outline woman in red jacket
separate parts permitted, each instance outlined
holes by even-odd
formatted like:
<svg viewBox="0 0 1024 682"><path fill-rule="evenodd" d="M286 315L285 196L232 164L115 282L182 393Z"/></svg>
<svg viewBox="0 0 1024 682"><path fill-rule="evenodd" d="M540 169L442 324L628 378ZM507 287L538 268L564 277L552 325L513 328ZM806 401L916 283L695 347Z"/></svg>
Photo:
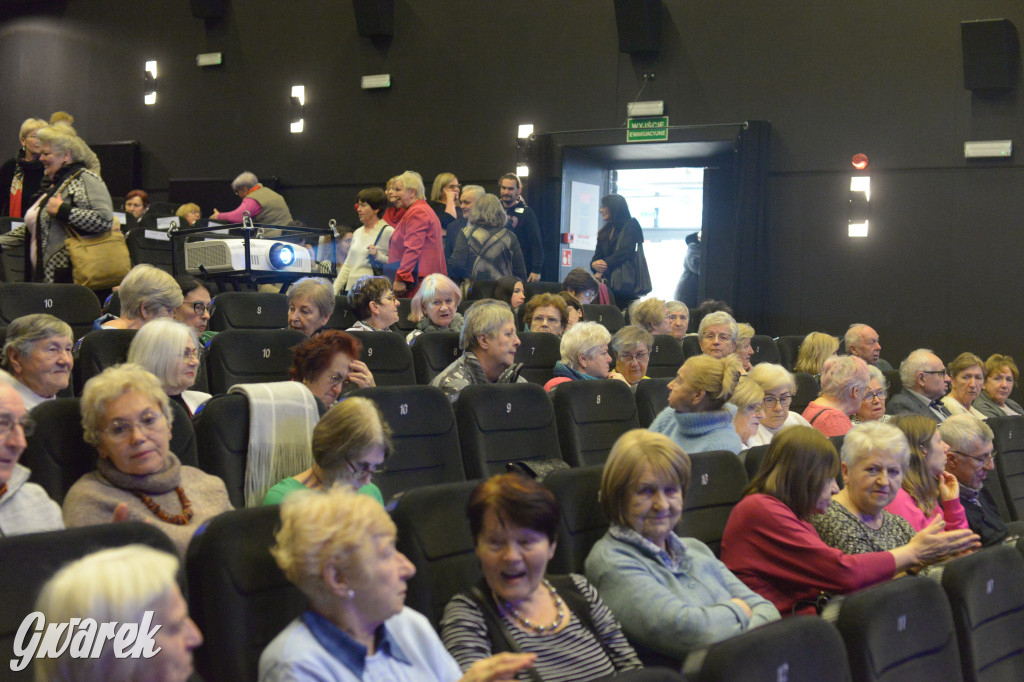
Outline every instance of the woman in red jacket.
<svg viewBox="0 0 1024 682"><path fill-rule="evenodd" d="M413 171L406 171L395 179L393 190L398 198L398 204L407 210L392 236L389 253L389 265L386 269L386 274L394 276L394 293L409 298L415 294L423 278L435 272L448 276L443 250L443 237L440 223L437 216L424 197L425 191L421 175Z"/></svg>

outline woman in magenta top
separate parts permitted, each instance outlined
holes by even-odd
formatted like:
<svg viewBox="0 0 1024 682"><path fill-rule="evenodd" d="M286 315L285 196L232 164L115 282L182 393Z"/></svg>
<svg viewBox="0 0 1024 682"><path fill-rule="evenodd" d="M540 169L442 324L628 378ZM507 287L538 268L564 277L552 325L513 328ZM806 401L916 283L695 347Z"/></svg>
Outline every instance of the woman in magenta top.
<svg viewBox="0 0 1024 682"><path fill-rule="evenodd" d="M959 497L959 485L957 479L945 469L949 447L941 438L935 420L921 415L902 415L893 418L890 423L900 429L907 438L910 448L910 459L901 488L885 510L903 517L918 533L939 515L944 518L946 530L969 529L965 512Z"/></svg>
<svg viewBox="0 0 1024 682"><path fill-rule="evenodd" d="M926 528L905 545L890 551L848 555L823 543L809 520L810 515L824 513L838 489L835 478L839 468L838 454L831 442L813 428L794 426L780 432L773 440L760 470L731 514L722 539L721 559L731 571L753 590L773 603L784 617L798 613L814 613L818 595L851 592L889 579L912 566L930 561L948 552L948 544L941 536L941 524Z"/></svg>
<svg viewBox="0 0 1024 682"><path fill-rule="evenodd" d="M827 437L845 435L852 427L850 416L855 415L860 408L870 380L870 376L865 362L856 356L831 356L825 361L821 377L821 391L818 397L807 406L802 416L816 429L820 431Z"/></svg>

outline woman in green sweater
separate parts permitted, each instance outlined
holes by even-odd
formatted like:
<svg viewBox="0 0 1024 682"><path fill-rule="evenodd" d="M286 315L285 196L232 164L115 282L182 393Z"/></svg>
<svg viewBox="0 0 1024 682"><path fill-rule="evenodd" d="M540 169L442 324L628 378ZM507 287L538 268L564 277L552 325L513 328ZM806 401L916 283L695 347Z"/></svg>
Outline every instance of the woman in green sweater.
<svg viewBox="0 0 1024 682"><path fill-rule="evenodd" d="M348 485L359 492L374 497L383 505L381 490L370 481L373 475L385 470L384 462L392 450L391 431L375 403L368 399L352 396L338 403L323 416L314 429L312 439L313 466L293 477L284 479L269 490L262 501L264 505L278 504L291 492L302 489L325 490L339 484Z"/></svg>

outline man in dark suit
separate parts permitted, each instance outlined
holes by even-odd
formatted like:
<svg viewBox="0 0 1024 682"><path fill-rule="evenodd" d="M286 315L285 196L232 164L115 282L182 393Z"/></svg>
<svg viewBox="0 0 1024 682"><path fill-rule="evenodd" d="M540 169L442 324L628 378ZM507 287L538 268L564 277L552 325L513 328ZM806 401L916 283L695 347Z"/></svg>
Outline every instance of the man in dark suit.
<svg viewBox="0 0 1024 682"><path fill-rule="evenodd" d="M1009 527L1000 514L986 482L987 477L995 468L994 462L993 431L983 422L968 413L951 417L939 426L939 432L942 439L948 446L946 470L958 479L960 494L960 500L964 508L970 528L979 535L985 546L1005 541L1009 536L1019 533L1021 522L1015 522ZM994 474L990 486L999 486Z"/></svg>
<svg viewBox="0 0 1024 682"><path fill-rule="evenodd" d="M941 359L928 349L916 349L900 365L900 377L904 388L889 400L886 413L893 415L906 414L917 414L927 416L940 423L950 416L949 411L939 401L947 392L950 378Z"/></svg>
<svg viewBox="0 0 1024 682"><path fill-rule="evenodd" d="M888 371L892 369L891 365L885 360L880 358L881 347L878 332L866 324L854 323L848 330L844 339L847 353L860 358L870 365L876 366L880 371Z"/></svg>

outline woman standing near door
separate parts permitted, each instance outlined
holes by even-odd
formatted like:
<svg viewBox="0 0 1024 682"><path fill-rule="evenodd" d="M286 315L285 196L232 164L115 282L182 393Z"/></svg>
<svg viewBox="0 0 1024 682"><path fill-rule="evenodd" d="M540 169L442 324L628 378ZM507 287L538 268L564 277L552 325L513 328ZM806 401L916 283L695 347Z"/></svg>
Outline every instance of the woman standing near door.
<svg viewBox="0 0 1024 682"><path fill-rule="evenodd" d="M598 278L603 280L612 291L619 306L626 307L630 302L651 291L652 286L642 245L644 240L642 230L637 220L632 217L626 199L616 193L601 198L600 215L605 222L598 234L598 244L590 266Z"/></svg>

